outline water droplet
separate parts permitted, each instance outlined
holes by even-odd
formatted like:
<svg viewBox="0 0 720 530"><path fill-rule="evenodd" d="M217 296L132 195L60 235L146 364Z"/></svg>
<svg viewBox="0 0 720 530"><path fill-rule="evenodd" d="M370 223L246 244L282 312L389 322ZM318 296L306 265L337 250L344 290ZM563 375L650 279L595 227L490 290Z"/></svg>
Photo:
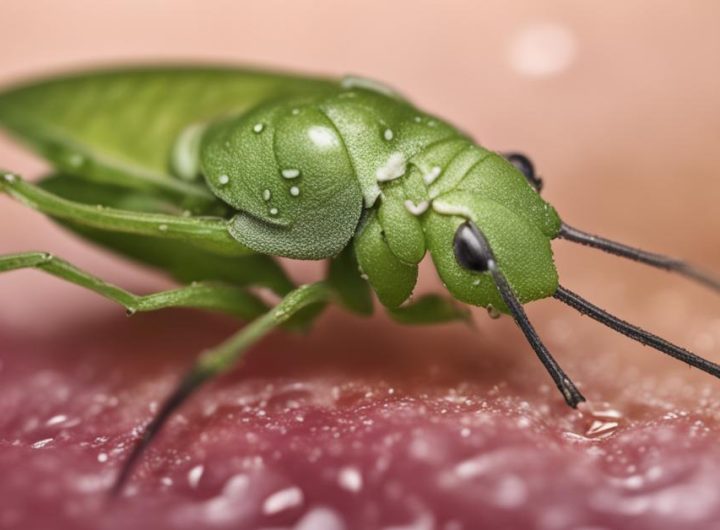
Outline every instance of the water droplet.
<svg viewBox="0 0 720 530"><path fill-rule="evenodd" d="M273 207L272 209L271 207L269 211L270 215L274 216L278 215L279 211L277 208Z"/></svg>
<svg viewBox="0 0 720 530"><path fill-rule="evenodd" d="M294 507L300 506L303 502L303 492L297 487L290 487L276 492L267 497L264 502L262 510L265 515L272 515Z"/></svg>
<svg viewBox="0 0 720 530"><path fill-rule="evenodd" d="M54 440L54 438L48 438L40 440L39 440L33 443L31 446L34 449L38 449L42 448L46 446Z"/></svg>
<svg viewBox="0 0 720 530"><path fill-rule="evenodd" d="M202 476L204 472L204 466L201 464L193 467L188 473L187 478L189 485L193 488L197 487Z"/></svg>
<svg viewBox="0 0 720 530"><path fill-rule="evenodd" d="M263 131L265 126L264 125L263 123L258 123L254 125L253 130L254 132L258 134L262 132Z"/></svg>
<svg viewBox="0 0 720 530"><path fill-rule="evenodd" d="M414 119L415 122L417 123L421 123L422 121L422 117L420 116L416 116Z"/></svg>
<svg viewBox="0 0 720 530"><path fill-rule="evenodd" d="M107 453L102 452L97 455L97 458L98 462L103 463L107 462L108 458L108 457Z"/></svg>
<svg viewBox="0 0 720 530"><path fill-rule="evenodd" d="M429 201L422 201L417 204L410 200L405 200L404 205L408 212L415 216L419 216L426 212L430 205Z"/></svg>
<svg viewBox="0 0 720 530"><path fill-rule="evenodd" d="M283 169L281 173L284 178L288 179L292 179L296 178L300 175L300 171L297 169Z"/></svg>
<svg viewBox="0 0 720 530"><path fill-rule="evenodd" d="M162 224L158 226L158 229L162 232L166 232L168 229L168 225L164 224Z"/></svg>
<svg viewBox="0 0 720 530"><path fill-rule="evenodd" d="M74 154L70 154L67 158L67 161L70 166L74 168L78 168L82 166L85 160L83 156L77 153L72 153Z"/></svg>
<svg viewBox="0 0 720 530"><path fill-rule="evenodd" d="M615 421L608 421L594 420L591 425L588 429L585 434L588 438L605 438L611 435L619 427L619 423Z"/></svg>
<svg viewBox="0 0 720 530"><path fill-rule="evenodd" d="M294 197L296 197L300 195L300 188L297 186L292 186L290 189L290 195Z"/></svg>
<svg viewBox="0 0 720 530"><path fill-rule="evenodd" d="M429 120L428 122L428 126L430 127L434 127L437 126L437 122L434 120Z"/></svg>
<svg viewBox="0 0 720 530"><path fill-rule="evenodd" d="M404 154L400 152L396 152L391 154L385 164L377 169L376 174L376 178L378 182L387 182L398 178L404 175L406 171L406 162Z"/></svg>
<svg viewBox="0 0 720 530"><path fill-rule="evenodd" d="M228 184L230 179L228 175L223 174L218 177L218 183L223 186Z"/></svg>
<svg viewBox="0 0 720 530"><path fill-rule="evenodd" d="M363 478L361 472L356 467L350 466L346 466L339 471L338 478L338 483L342 488L352 492L357 492L361 490L363 486Z"/></svg>
<svg viewBox="0 0 720 530"><path fill-rule="evenodd" d="M501 314L492 304L489 304L486 308L488 314L491 319L496 319L500 318Z"/></svg>
<svg viewBox="0 0 720 530"><path fill-rule="evenodd" d="M160 480L160 481L164 486L168 487L173 485L173 479L169 477L162 477Z"/></svg>
<svg viewBox="0 0 720 530"><path fill-rule="evenodd" d="M65 414L59 414L61 415L56 415L47 420L46 425L49 426L55 425L66 422L68 418Z"/></svg>
<svg viewBox="0 0 720 530"><path fill-rule="evenodd" d="M293 108L291 112L292 115L298 115L300 112L301 111L297 108Z"/></svg>
<svg viewBox="0 0 720 530"><path fill-rule="evenodd" d="M266 201L266 202L270 200L272 195L270 190L269 189L265 189L262 194L263 200Z"/></svg>
<svg viewBox="0 0 720 530"><path fill-rule="evenodd" d="M426 185L430 185L440 176L441 172L441 166L433 166L431 170L424 175L423 179Z"/></svg>
<svg viewBox="0 0 720 530"><path fill-rule="evenodd" d="M6 182L11 183L15 182L17 179L17 177L13 174L8 173L3 175L5 176L3 177Z"/></svg>
<svg viewBox="0 0 720 530"><path fill-rule="evenodd" d="M384 139L388 141L392 140L394 136L394 134L392 130L388 128L387 130L386 128L383 134Z"/></svg>

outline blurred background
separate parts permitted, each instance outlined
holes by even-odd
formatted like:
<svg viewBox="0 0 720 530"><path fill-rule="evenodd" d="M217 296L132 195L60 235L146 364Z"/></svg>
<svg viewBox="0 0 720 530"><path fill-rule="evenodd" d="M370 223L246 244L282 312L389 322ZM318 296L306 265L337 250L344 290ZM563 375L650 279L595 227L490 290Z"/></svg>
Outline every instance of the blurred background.
<svg viewBox="0 0 720 530"><path fill-rule="evenodd" d="M720 30L720 3L714 1L630 0L623 2L559 0L406 0L122 1L1 0L0 86L34 77L108 64L188 61L248 65L338 76L350 73L383 80L428 111L448 119L490 149L525 151L545 181L544 195L571 225L651 250L681 257L720 272ZM528 458L505 458L499 468L521 466L515 478L497 474L456 490L415 493L419 503L455 514L442 530L468 529L479 511L492 516L496 528L531 528L530 519L543 528L713 528L720 515L716 438L719 413L717 381L618 336L548 300L531 304L527 310L550 348L593 398L609 400L622 416L606 434L620 432L620 436L580 447L572 436L590 436L594 422L569 413L549 389L545 374L509 318L491 322L481 309L475 315L479 332L454 326L422 329L400 328L379 315L369 324L334 310L308 340L277 338L252 359L250 388L235 374L220 411L235 411L257 386L287 378L301 382L314 376L348 382L366 397L379 388L424 400L427 410L410 401L414 422L438 425L437 440L455 440L419 473L410 463L389 478L422 489L462 458L521 436ZM0 275L0 398L16 407L5 424L0 416L0 447L14 447L0 456L5 486L0 485L0 528L17 526L57 505L77 529L75 515L97 507L85 499L106 487L127 446L128 434L164 394L197 350L222 338L233 326L226 321L177 312L127 321L118 308L95 295L31 270ZM720 362L720 301L696 284L561 241L554 245L562 283L609 310ZM28 209L0 195L0 254L28 250L51 251L98 275L139 293L170 287L168 279L87 245ZM192 493L183 478L189 461L178 458L164 468L170 455L212 455L203 437L191 451L181 444L197 439L178 426L172 442L158 446L159 461L145 476L149 495L104 528L186 526L201 519L150 517L152 507L168 511L170 494L180 508L199 495L218 496L233 464L217 462L215 479ZM116 391L121 400L100 406L104 431L90 420L47 443L42 461L33 447L56 433L38 434L46 419L64 416ZM465 409L447 419L459 389L492 404L477 437L457 434ZM34 179L46 169L42 161L0 135L0 166ZM188 415L212 440L238 440L231 421L220 434L200 415L201 405L190 405ZM400 502L388 492L389 509L372 505L378 520L410 524L394 511ZM302 280L318 277L322 269L313 263L291 263L291 274ZM423 268L420 290L440 289L431 266ZM302 450L289 449L279 472L307 459ZM690 442L684 427L699 424L710 436ZM48 380L68 385L63 398L48 397ZM347 404L349 424L376 406L372 398L360 412ZM521 504L536 515L527 520L504 510ZM36 493L41 510L9 496ZM56 487L73 501L58 501L53 484L68 472L67 484ZM664 465L660 484L640 472ZM161 471L176 480L178 491L158 482ZM392 417L381 410L370 437ZM403 438L396 456L405 464L409 446ZM302 431L299 441L322 448L323 444ZM313 468L297 481L321 481ZM315 492L325 504L335 504L333 495ZM366 509L355 496L345 509ZM366 359L365 372L347 359ZM212 393L197 401L210 410ZM420 524L393 528L432 529ZM377 484L392 483L381 472ZM233 517L212 523L230 525Z"/></svg>
<svg viewBox="0 0 720 530"><path fill-rule="evenodd" d="M102 64L169 61L223 62L335 75L353 73L376 78L398 88L420 106L452 121L493 150L521 150L530 156L546 180L546 196L566 220L583 228L720 268L720 247L717 243L720 154L720 75L714 67L720 52L719 4L707 0L684 5L668 0L610 3L599 1L400 1L396 2L311 0L250 2L173 0L108 2L40 0L33 2L2 0L0 14L4 26L0 60L0 83ZM119 267L102 252L92 251L17 204L0 197L0 253L36 247L70 256L79 264L133 286L156 285L157 280L133 267ZM626 298L661 296L664 284L675 281L602 256L556 245L564 282L615 303ZM27 291L26 279L42 290L44 308L60 326L77 317L68 308L77 302L89 312L105 305L97 297L32 273L18 273L0 279L3 298L14 302L0 305L0 322L35 331L37 297ZM0 137L0 164L32 177L45 169L39 160ZM656 287L646 290L645 278Z"/></svg>

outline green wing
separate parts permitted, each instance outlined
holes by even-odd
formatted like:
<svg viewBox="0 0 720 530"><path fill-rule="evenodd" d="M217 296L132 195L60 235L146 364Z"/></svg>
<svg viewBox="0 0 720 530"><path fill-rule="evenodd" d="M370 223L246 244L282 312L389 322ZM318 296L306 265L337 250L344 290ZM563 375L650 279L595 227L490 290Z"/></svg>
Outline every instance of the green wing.
<svg viewBox="0 0 720 530"><path fill-rule="evenodd" d="M180 135L188 126L209 121L221 116L242 112L268 99L293 95L317 95L337 88L337 83L330 80L251 70L216 67L147 67L139 68L95 71L32 82L0 93L0 125L40 153L60 170L89 179L137 189L161 190L183 196L212 199L205 186L175 178L169 170L173 146Z"/></svg>

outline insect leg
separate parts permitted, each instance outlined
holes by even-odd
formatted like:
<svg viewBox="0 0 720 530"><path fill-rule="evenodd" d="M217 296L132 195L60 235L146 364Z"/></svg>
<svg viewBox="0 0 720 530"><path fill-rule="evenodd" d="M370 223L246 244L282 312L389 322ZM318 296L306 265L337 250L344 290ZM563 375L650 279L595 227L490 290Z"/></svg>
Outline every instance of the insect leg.
<svg viewBox="0 0 720 530"><path fill-rule="evenodd" d="M4 192L28 206L50 216L87 226L110 231L181 240L198 247L221 254L236 255L244 255L253 253L230 236L225 218L190 217L145 213L88 205L64 199L23 180L11 173L0 175L0 192Z"/></svg>
<svg viewBox="0 0 720 530"><path fill-rule="evenodd" d="M110 493L114 495L119 493L130 476L135 465L145 450L174 411L199 387L209 379L228 370L238 362L247 349L268 333L302 311L324 303L330 298L331 290L322 281L314 284L304 285L287 294L278 305L255 320L219 345L202 353L194 365L186 374L145 429L141 438L123 465Z"/></svg>
<svg viewBox="0 0 720 530"><path fill-rule="evenodd" d="M493 259L488 262L488 269L505 303L509 308L513 318L524 334L531 346L561 392L568 405L574 408L581 402L585 401L584 397L556 361L542 342L527 316L521 304L513 292L509 284Z"/></svg>
<svg viewBox="0 0 720 530"><path fill-rule="evenodd" d="M641 250L601 237L587 233L563 223L559 232L558 237L577 243L602 250L609 253L643 263L658 268L677 273L696 281L716 291L720 291L720 278L711 275L681 260L674 258Z"/></svg>
<svg viewBox="0 0 720 530"><path fill-rule="evenodd" d="M176 289L145 295L136 295L77 268L71 264L48 253L38 252L25 253L0 256L0 273L25 268L34 268L91 290L124 306L129 314L151 311L172 307L188 307L212 310L229 313L244 319L254 318L263 313L268 307L256 297L240 288L221 283L199 282Z"/></svg>
<svg viewBox="0 0 720 530"><path fill-rule="evenodd" d="M570 306L579 312L632 339L653 348L716 377L720 378L720 365L714 363L705 359L625 321L603 310L566 288L560 286L553 297Z"/></svg>

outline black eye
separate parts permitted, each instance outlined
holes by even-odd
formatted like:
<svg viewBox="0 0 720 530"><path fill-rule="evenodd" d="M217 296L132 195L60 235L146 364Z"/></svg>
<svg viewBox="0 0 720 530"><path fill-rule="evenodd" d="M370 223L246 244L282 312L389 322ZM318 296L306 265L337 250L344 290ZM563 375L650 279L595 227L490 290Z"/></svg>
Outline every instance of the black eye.
<svg viewBox="0 0 720 530"><path fill-rule="evenodd" d="M505 158L520 171L521 171L532 187L539 193L543 187L543 182L541 178L536 175L534 166L529 158L522 154L513 152L513 153L504 153Z"/></svg>
<svg viewBox="0 0 720 530"><path fill-rule="evenodd" d="M492 254L488 244L485 238L479 231L475 225L470 222L465 222L459 226L454 237L454 253L456 260L461 267L474 272L484 272L488 270L488 263L492 258Z"/></svg>

